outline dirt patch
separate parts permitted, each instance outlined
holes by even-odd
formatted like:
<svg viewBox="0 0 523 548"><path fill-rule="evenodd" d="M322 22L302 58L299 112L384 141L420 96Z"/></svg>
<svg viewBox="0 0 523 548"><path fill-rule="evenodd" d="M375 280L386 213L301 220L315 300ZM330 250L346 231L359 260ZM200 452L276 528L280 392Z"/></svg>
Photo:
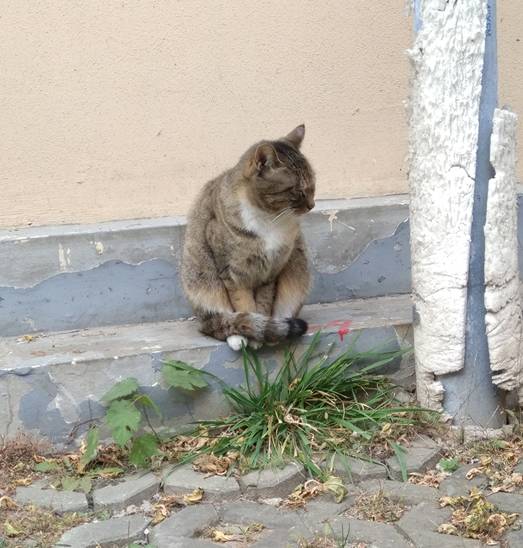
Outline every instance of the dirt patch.
<svg viewBox="0 0 523 548"><path fill-rule="evenodd" d="M1 532L0 546L8 548L15 548L22 547L26 541L33 541L34 545L43 548L47 548L53 546L63 533L73 527L89 521L90 516L73 513L68 513L61 515L30 505L0 509L0 528Z"/></svg>
<svg viewBox="0 0 523 548"><path fill-rule="evenodd" d="M391 523L399 520L403 514L407 509L407 507L391 497L381 489L373 494L363 493L357 498L354 504L346 513L347 516L369 521Z"/></svg>
<svg viewBox="0 0 523 548"><path fill-rule="evenodd" d="M438 531L446 534L462 536L469 538L478 539L488 544L496 544L507 530L515 523L518 517L516 513L511 514L501 511L493 504L487 501L484 494L473 488L468 496L444 497L440 498L440 507L450 506L453 510L451 522L440 525Z"/></svg>
<svg viewBox="0 0 523 548"><path fill-rule="evenodd" d="M253 523L245 526L234 524L221 523L216 526L210 528L203 532L202 537L210 540L214 542L226 545L232 548L241 548L246 547L253 543L258 539L265 527L262 523Z"/></svg>

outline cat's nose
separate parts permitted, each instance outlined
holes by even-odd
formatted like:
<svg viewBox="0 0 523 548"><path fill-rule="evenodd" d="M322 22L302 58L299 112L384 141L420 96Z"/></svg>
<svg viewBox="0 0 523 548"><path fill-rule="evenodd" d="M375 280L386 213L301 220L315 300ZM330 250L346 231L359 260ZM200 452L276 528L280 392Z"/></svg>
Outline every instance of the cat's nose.
<svg viewBox="0 0 523 548"><path fill-rule="evenodd" d="M309 199L307 202L307 207L309 211L313 209L315 207L315 203L314 199Z"/></svg>

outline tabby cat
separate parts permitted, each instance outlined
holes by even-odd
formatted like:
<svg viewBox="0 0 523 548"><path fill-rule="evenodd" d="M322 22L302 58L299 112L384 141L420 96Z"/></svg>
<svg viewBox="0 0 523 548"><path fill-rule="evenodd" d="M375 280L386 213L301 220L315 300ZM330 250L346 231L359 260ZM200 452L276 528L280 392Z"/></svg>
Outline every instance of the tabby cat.
<svg viewBox="0 0 523 548"><path fill-rule="evenodd" d="M189 215L183 255L182 279L185 292L201 324L201 331L220 340L226 340L233 350L240 350L243 344L258 347L265 343L274 343L306 333L308 323L296 317L309 292L310 278L304 241L300 227L300 217L314 207L315 177L310 164L299 150L305 134L305 127L301 124L285 137L274 141L261 141L249 148L242 156L236 166L207 183L200 193Z"/></svg>

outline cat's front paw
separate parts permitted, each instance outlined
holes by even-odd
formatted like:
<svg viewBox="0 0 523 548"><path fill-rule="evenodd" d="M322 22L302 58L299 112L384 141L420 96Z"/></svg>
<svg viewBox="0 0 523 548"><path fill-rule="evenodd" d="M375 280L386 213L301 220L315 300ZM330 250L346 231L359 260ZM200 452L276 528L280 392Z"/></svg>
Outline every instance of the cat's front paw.
<svg viewBox="0 0 523 548"><path fill-rule="evenodd" d="M249 340L248 344L252 349L256 350L260 349L263 345L263 342L261 342L253 340Z"/></svg>
<svg viewBox="0 0 523 548"><path fill-rule="evenodd" d="M241 350L242 348L242 343L246 348L249 342L247 338L240 335L232 335L228 337L226 341L228 345L232 350L237 351Z"/></svg>

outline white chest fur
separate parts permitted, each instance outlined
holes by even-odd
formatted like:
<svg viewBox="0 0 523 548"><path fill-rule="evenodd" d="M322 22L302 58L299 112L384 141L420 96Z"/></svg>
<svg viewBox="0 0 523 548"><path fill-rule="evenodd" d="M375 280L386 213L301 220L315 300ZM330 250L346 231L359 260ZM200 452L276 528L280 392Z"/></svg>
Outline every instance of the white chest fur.
<svg viewBox="0 0 523 548"><path fill-rule="evenodd" d="M290 211L283 213L279 217L277 213L268 213L257 208L245 201L242 201L240 210L243 223L246 229L254 233L263 240L265 248L265 252L269 255L277 254L284 246L291 248L296 238L299 228L299 221L296 215Z"/></svg>

